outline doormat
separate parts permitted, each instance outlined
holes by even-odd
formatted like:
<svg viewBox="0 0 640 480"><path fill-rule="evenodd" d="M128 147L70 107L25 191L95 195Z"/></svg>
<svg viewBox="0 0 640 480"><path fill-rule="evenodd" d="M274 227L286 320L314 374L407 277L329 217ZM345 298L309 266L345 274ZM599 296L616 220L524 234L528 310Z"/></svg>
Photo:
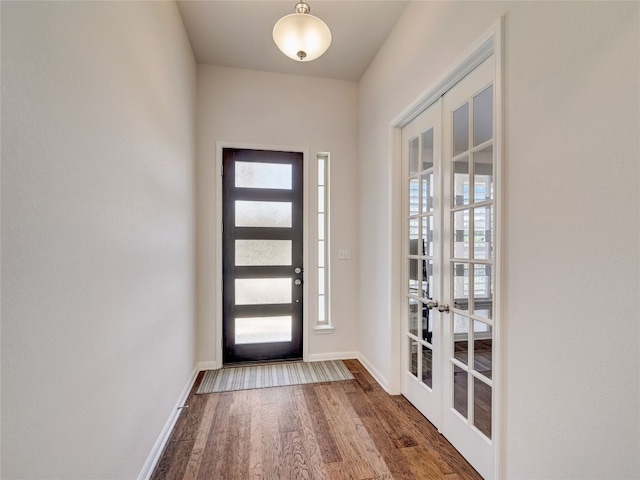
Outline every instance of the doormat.
<svg viewBox="0 0 640 480"><path fill-rule="evenodd" d="M226 368L215 370L207 370L196 394L202 394L251 389L338 381L351 380L355 378L341 360L334 361L304 362L289 362Z"/></svg>

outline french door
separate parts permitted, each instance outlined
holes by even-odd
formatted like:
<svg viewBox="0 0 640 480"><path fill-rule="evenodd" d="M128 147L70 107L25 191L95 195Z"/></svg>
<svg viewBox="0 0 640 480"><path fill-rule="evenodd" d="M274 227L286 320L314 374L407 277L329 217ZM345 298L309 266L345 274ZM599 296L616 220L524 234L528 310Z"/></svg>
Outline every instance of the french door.
<svg viewBox="0 0 640 480"><path fill-rule="evenodd" d="M303 203L303 153L224 148L223 156L223 364L302 358L303 321L302 317Z"/></svg>
<svg viewBox="0 0 640 480"><path fill-rule="evenodd" d="M402 130L404 189L404 244L406 299L403 346L403 393L449 440L484 478L493 478L493 445L492 441L493 405L493 352L495 284L495 207L494 170L495 161L494 90L495 65L492 55Z"/></svg>

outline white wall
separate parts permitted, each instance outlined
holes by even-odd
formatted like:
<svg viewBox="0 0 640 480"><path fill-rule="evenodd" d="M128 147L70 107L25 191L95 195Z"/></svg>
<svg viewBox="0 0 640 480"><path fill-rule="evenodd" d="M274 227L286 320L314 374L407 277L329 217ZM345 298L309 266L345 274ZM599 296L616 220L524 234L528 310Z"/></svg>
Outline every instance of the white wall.
<svg viewBox="0 0 640 480"><path fill-rule="evenodd" d="M359 117L360 193L360 282L369 286L360 296L360 323L370 333L361 344L362 353L393 386L398 363L390 353L400 347L389 341L396 318L390 293L398 258L391 245L399 236L400 217L389 205L399 205L399 182L388 180L398 169L393 165L390 122L449 70L465 50L504 13L506 17L505 138L504 299L504 401L503 474L508 479L564 479L639 478L639 356L639 168L639 4L606 2L411 2L360 83Z"/></svg>
<svg viewBox="0 0 640 480"><path fill-rule="evenodd" d="M198 263L197 268L198 356L199 362L214 362L220 341L215 335L216 306L216 224L222 220L216 218L216 142L234 142L251 145L269 145L306 148L310 155L310 165L315 166L315 154L330 151L332 166L331 176L332 312L335 333L320 335L311 333L308 340L309 355L354 351L357 346L357 271L358 266L357 211L358 194L357 161L357 84L352 82L198 65L197 174ZM313 292L317 281L317 258L315 241L309 245L311 265L305 265L305 280ZM353 248L352 261L337 261L338 248ZM311 239L317 238L317 221L311 215L309 229ZM309 168L310 187L317 183L316 169ZM313 216L317 203L316 196L310 195L309 208ZM310 298L310 310L315 308L315 298Z"/></svg>
<svg viewBox="0 0 640 480"><path fill-rule="evenodd" d="M194 368L194 173L195 63L175 3L165 2L2 2L2 478L136 479Z"/></svg>

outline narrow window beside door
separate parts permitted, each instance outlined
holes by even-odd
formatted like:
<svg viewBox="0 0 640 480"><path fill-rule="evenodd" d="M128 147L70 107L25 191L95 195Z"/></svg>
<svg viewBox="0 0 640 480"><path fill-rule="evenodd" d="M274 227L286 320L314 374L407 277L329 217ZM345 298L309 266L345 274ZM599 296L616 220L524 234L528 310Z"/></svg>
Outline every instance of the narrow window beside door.
<svg viewBox="0 0 640 480"><path fill-rule="evenodd" d="M330 314L329 301L329 216L329 153L322 153L317 155L318 193L318 305L316 331L328 332L333 331Z"/></svg>

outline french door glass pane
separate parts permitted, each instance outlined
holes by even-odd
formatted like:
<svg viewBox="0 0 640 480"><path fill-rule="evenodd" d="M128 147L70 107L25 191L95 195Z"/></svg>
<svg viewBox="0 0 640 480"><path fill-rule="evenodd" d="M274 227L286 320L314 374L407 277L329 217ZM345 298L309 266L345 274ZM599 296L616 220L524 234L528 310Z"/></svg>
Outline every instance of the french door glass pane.
<svg viewBox="0 0 640 480"><path fill-rule="evenodd" d="M453 112L453 155L454 157L468 150L469 150L469 103L467 102L456 110Z"/></svg>
<svg viewBox="0 0 640 480"><path fill-rule="evenodd" d="M262 227L291 228L292 224L292 206L291 202L246 201L237 200L235 203L235 227Z"/></svg>
<svg viewBox="0 0 640 480"><path fill-rule="evenodd" d="M467 311L469 308L469 265L466 263L454 263L452 264L453 276L454 308Z"/></svg>
<svg viewBox="0 0 640 480"><path fill-rule="evenodd" d="M433 216L429 215L421 218L422 230L422 248L419 255L423 255L431 257L434 255L433 246L434 229L433 220Z"/></svg>
<svg viewBox="0 0 640 480"><path fill-rule="evenodd" d="M414 218L409 220L409 255L418 255L418 251L419 233L418 226L419 220L418 218Z"/></svg>
<svg viewBox="0 0 640 480"><path fill-rule="evenodd" d="M414 335L418 336L419 312L419 303L416 299L409 298L408 303L409 301L409 332Z"/></svg>
<svg viewBox="0 0 640 480"><path fill-rule="evenodd" d="M419 187L419 182L418 178L411 178L409 181L409 214L414 215L419 213L420 192Z"/></svg>
<svg viewBox="0 0 640 480"><path fill-rule="evenodd" d="M422 339L429 343L434 344L433 329L433 316L430 311L424 304L421 304L422 318Z"/></svg>
<svg viewBox="0 0 640 480"><path fill-rule="evenodd" d="M493 146L491 145L474 154L474 202L480 202L493 199Z"/></svg>
<svg viewBox="0 0 640 480"><path fill-rule="evenodd" d="M473 98L474 105L473 124L474 132L474 146L479 145L493 137L493 87L492 85Z"/></svg>
<svg viewBox="0 0 640 480"><path fill-rule="evenodd" d="M469 209L454 212L453 217L454 243L454 250L453 254L455 258L469 258Z"/></svg>
<svg viewBox="0 0 640 480"><path fill-rule="evenodd" d="M468 392L468 372L456 365L453 365L453 381L454 391L453 393L454 407L463 417L467 418Z"/></svg>
<svg viewBox="0 0 640 480"><path fill-rule="evenodd" d="M487 206L474 209L474 258L488 260L492 258L492 241L493 219L493 206Z"/></svg>
<svg viewBox="0 0 640 480"><path fill-rule="evenodd" d="M409 368L412 375L416 377L418 376L418 349L419 345L417 341L409 338Z"/></svg>
<svg viewBox="0 0 640 480"><path fill-rule="evenodd" d="M469 325L469 321L468 317L456 314L454 314L453 330L454 346L454 357L466 365L468 365L469 349L468 339Z"/></svg>
<svg viewBox="0 0 640 480"><path fill-rule="evenodd" d="M421 176L421 213L428 213L433 211L433 181L434 177L433 173L429 173Z"/></svg>
<svg viewBox="0 0 640 480"><path fill-rule="evenodd" d="M247 266L292 265L292 240L235 240L235 266Z"/></svg>
<svg viewBox="0 0 640 480"><path fill-rule="evenodd" d="M427 346L422 345L422 380L428 387L432 388L433 374L433 353L431 349Z"/></svg>
<svg viewBox="0 0 640 480"><path fill-rule="evenodd" d="M409 294L413 295L418 296L419 290L418 278L419 273L418 268L418 259L409 259Z"/></svg>
<svg viewBox="0 0 640 480"><path fill-rule="evenodd" d="M422 171L433 167L434 157L434 147L433 128L430 129L422 133Z"/></svg>
<svg viewBox="0 0 640 480"><path fill-rule="evenodd" d="M492 404L492 388L481 380L474 377L474 424L486 437L491 438Z"/></svg>
<svg viewBox="0 0 640 480"><path fill-rule="evenodd" d="M490 379L492 378L492 327L484 322L474 321L474 360L473 369Z"/></svg>
<svg viewBox="0 0 640 480"><path fill-rule="evenodd" d="M292 186L292 166L289 164L275 164L265 163L245 162L237 161L235 164L235 187L244 188L284 189L291 190Z"/></svg>
<svg viewBox="0 0 640 480"><path fill-rule="evenodd" d="M418 173L419 163L419 137L416 137L409 141L409 171L410 175L414 175L414 174Z"/></svg>
<svg viewBox="0 0 640 480"><path fill-rule="evenodd" d="M493 294L492 271L492 265L476 264L474 267L474 313L478 316L491 319L493 315Z"/></svg>
<svg viewBox="0 0 640 480"><path fill-rule="evenodd" d="M453 162L454 182L454 191L453 198L454 206L468 205L470 202L470 193L469 170L469 160L467 156L463 159Z"/></svg>
<svg viewBox="0 0 640 480"><path fill-rule="evenodd" d="M427 298L432 298L434 285L434 280L433 276L434 268L434 262L431 260L422 260L423 270L423 282L422 297Z"/></svg>
<svg viewBox="0 0 640 480"><path fill-rule="evenodd" d="M249 344L279 342L290 342L292 338L292 316L277 316L275 317L261 317L239 318L235 318L235 344Z"/></svg>
<svg viewBox="0 0 640 480"><path fill-rule="evenodd" d="M282 304L289 304L292 300L292 278L256 278L238 279L235 279L235 305Z"/></svg>

